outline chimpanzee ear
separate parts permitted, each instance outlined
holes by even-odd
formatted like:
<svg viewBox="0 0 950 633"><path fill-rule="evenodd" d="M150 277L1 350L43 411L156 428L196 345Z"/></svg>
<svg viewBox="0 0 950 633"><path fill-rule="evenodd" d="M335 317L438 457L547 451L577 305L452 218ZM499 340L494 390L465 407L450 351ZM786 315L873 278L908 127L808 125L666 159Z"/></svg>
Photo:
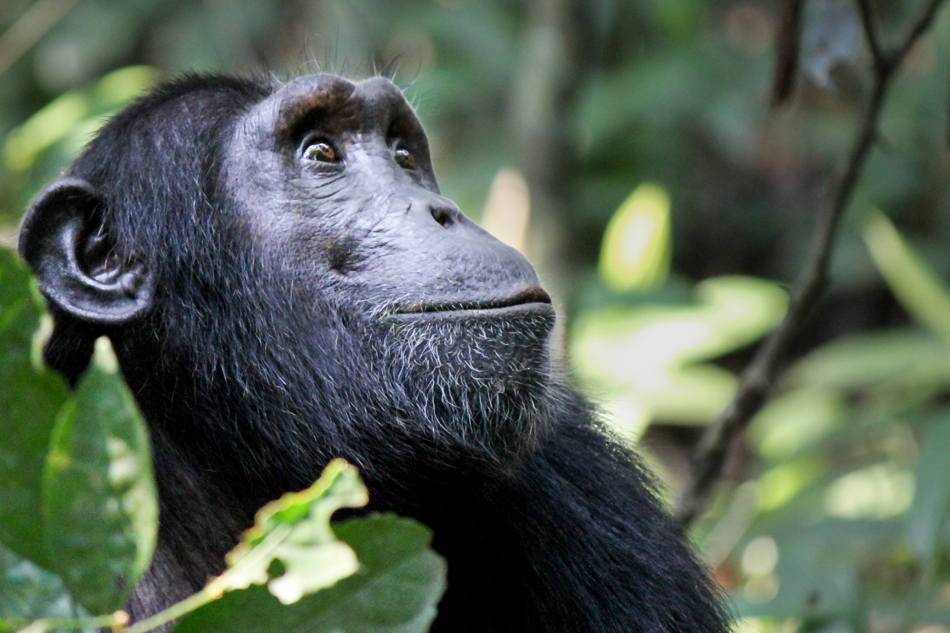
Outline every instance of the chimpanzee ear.
<svg viewBox="0 0 950 633"><path fill-rule="evenodd" d="M117 325L139 317L151 307L153 286L151 276L142 263L120 252L101 219L101 197L90 184L79 178L64 178L51 185L38 196L24 220L19 241L19 252L36 273L43 294L62 310L85 322L103 325Z"/></svg>

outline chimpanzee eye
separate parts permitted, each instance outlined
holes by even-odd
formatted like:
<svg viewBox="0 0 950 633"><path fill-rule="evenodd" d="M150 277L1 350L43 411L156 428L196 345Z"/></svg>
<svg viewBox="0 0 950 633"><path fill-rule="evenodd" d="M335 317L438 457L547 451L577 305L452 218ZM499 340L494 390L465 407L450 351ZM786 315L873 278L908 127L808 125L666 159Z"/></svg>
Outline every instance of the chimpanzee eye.
<svg viewBox="0 0 950 633"><path fill-rule="evenodd" d="M336 150L328 143L320 141L309 144L303 152L303 157L308 160L323 162L336 162L339 158Z"/></svg>
<svg viewBox="0 0 950 633"><path fill-rule="evenodd" d="M396 149L394 153L395 159L398 165L405 169L414 169L416 165L415 157L409 150L402 148Z"/></svg>

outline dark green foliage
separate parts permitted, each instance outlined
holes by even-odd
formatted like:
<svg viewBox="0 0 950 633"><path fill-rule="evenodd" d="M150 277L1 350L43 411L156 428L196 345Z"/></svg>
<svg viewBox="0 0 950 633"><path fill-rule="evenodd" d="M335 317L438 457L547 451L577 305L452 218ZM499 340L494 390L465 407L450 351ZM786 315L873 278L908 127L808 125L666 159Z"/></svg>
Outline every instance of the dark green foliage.
<svg viewBox="0 0 950 633"><path fill-rule="evenodd" d="M417 523L391 515L382 515L365 519L350 520L334 527L337 536L353 548L360 562L360 569L353 575L318 593L303 597L300 601L288 606L283 605L263 587L259 586L229 594L190 615L175 628L176 633L202 633L214 631L237 633L265 633L276 630L291 632L418 633L425 632L435 615L435 606L444 589L445 563L428 548L432 532Z"/></svg>
<svg viewBox="0 0 950 633"><path fill-rule="evenodd" d="M695 298L697 281L740 273L788 283L800 267L807 235L867 96L867 51L854 40L854 2L807 0L801 70L788 110L770 113L767 106L783 1L703 2L699 0L583 0L572 5L568 31L575 36L570 85L556 98L518 90L545 74L528 62L532 41L556 42L532 21L533 2L471 1L342 3L268 0L202 4L156 0L82 3L0 78L0 137L63 96L86 99L82 117L58 116L66 132L35 155L27 170L17 169L16 144L6 146L0 177L0 219L12 230L29 198L64 166L95 124L94 118L117 103L93 101L99 77L126 64L150 64L166 75L183 69L272 70L283 76L317 68L361 77L377 68L405 86L433 140L434 157L444 192L478 218L492 179L501 167L523 163L512 111L527 96L539 107L556 107L567 140L552 153L574 160L558 179L566 211L550 217L532 179L533 212L570 237L562 258L575 279L563 298L575 324L591 323L604 308L620 308L627 323L645 315L664 324L704 302ZM881 142L871 156L835 256L830 293L798 338L793 352L804 355L777 389L778 400L754 421L728 485L695 535L742 615L763 617L754 630L780 631L784 625L803 631L890 631L948 621L939 593L950 581L946 467L950 354L946 340L910 322L913 310L896 302L863 241L859 220L871 206L881 208L940 280L950 275L950 187L946 147L950 17L945 10L901 72L883 112ZM10 253L0 250L0 541L35 561L46 561L38 508L44 455L56 414L68 396L61 383L31 364L30 343L40 314ZM710 354L697 345L668 356L658 375L682 376L700 364L705 382L688 396L662 394L666 413L652 418L619 385L631 385L627 375L598 385L595 396L608 402L624 434L648 426L646 446L657 446L678 473L687 426L703 425L749 353L732 347ZM671 195L672 271L665 285L643 292L611 293L594 273L604 228L624 199L647 180L659 183ZM884 42L893 42L922 2L872 1ZM32 0L12 0L0 9L0 33L25 12ZM683 336L647 347L660 352L677 350ZM582 365L580 374L609 373L600 355L600 365ZM634 375L643 357L629 357L627 368ZM248 590L276 603L263 587ZM691 404L698 395L704 407L666 406ZM575 346L571 359L587 353Z"/></svg>
<svg viewBox="0 0 950 633"><path fill-rule="evenodd" d="M4 518L0 523L0 540L20 554L42 565L48 565L39 510L41 497L43 470L50 437L57 413L67 399L68 391L61 378L39 367L36 359L32 358L33 337L40 324L41 309L25 268L11 251L0 248L0 373L0 492L0 512Z"/></svg>
<svg viewBox="0 0 950 633"><path fill-rule="evenodd" d="M148 567L155 544L158 513L147 433L131 395L116 374L115 360L112 356L111 367L96 366L86 372L77 387L72 400L61 411L52 435L44 473L42 514L50 568L58 572L69 590L89 612L108 613L124 607L135 583ZM100 353L109 364L111 351L105 346Z"/></svg>
<svg viewBox="0 0 950 633"><path fill-rule="evenodd" d="M157 509L147 432L106 339L99 339L93 363L71 395L61 379L40 366L38 335L43 312L26 270L9 250L0 250L0 431L0 631L15 631L42 617L62 623L45 625L54 629L96 628L113 623L111 614L123 608L136 581L148 567L156 539ZM329 527L330 514L339 506L365 504L365 490L350 466L346 487L288 496L275 504L274 527L300 523L313 506L318 510L308 528L291 533L286 548L275 550L282 561L271 566L277 577L296 569L290 591L312 592L356 571L352 577L286 608L262 585L236 591L194 615L200 631L279 630L312 629L314 621L324 630L426 632L445 587L445 563L429 549L430 531L415 522L391 516L352 520L339 527L340 544ZM249 568L224 590L267 579L267 564L261 569ZM332 568L350 548L357 552L352 566L331 578ZM338 545L335 555L314 558L327 545ZM270 532L249 532L248 548ZM319 574L327 580L321 585L305 575ZM89 613L108 617L88 621Z"/></svg>

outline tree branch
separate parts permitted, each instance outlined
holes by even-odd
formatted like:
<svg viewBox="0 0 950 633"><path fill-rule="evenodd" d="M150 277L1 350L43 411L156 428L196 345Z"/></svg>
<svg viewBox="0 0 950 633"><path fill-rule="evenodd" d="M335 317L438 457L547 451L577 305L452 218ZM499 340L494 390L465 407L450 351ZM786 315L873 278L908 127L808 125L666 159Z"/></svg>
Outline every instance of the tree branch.
<svg viewBox="0 0 950 633"><path fill-rule="evenodd" d="M786 0L780 24L780 29L777 39L776 65L771 102L772 107L778 107L785 104L792 96L798 69L804 0Z"/></svg>
<svg viewBox="0 0 950 633"><path fill-rule="evenodd" d="M845 168L835 182L831 199L819 218L813 239L811 253L799 278L792 288L788 310L783 320L760 347L740 378L738 389L732 402L706 430L697 447L693 459L692 474L677 505L676 515L683 525L688 525L702 509L713 485L719 478L732 441L748 424L765 403L785 356L790 342L816 305L827 283L829 265L841 220L848 207L859 177L876 138L882 106L894 73L918 39L930 24L943 0L931 0L894 49L886 53L878 43L868 1L858 0L858 9L873 60L874 79L871 95L862 115Z"/></svg>
<svg viewBox="0 0 950 633"><path fill-rule="evenodd" d="M929 26L932 22L943 0L930 0L924 10L915 22L913 22L907 32L893 52L891 58L894 67L900 64L923 33Z"/></svg>
<svg viewBox="0 0 950 633"><path fill-rule="evenodd" d="M856 4L858 9L862 26L867 44L872 57L875 72L879 73L886 64L885 57L881 49L876 30L872 10L870 4L870 0L857 0Z"/></svg>

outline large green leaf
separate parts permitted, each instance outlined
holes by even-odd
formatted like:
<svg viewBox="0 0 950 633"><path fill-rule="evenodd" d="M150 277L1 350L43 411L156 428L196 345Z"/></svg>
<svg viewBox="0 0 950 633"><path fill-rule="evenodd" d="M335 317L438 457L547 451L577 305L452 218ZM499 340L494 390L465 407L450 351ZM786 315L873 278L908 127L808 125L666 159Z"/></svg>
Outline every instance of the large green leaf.
<svg viewBox="0 0 950 633"><path fill-rule="evenodd" d="M61 618L84 617L88 615L74 604L59 577L20 557L0 545L0 632L6 627L15 628L39 618Z"/></svg>
<svg viewBox="0 0 950 633"><path fill-rule="evenodd" d="M339 459L330 463L316 483L304 491L286 494L278 500L267 505L257 513L254 527L244 533L241 543L227 556L229 571L216 581L222 591L266 582L271 593L286 604L296 602L303 595L329 586L355 572L359 566L352 548L338 540L330 527L330 517L337 509L360 507L368 502L367 492L354 467ZM272 580L267 570L276 559L282 563L284 572Z"/></svg>
<svg viewBox="0 0 950 633"><path fill-rule="evenodd" d="M309 633L421 633L427 630L436 613L436 605L445 588L445 562L429 548L431 533L427 528L411 520L388 515L349 520L333 528L336 534L354 550L360 562L360 570L329 588L304 597L292 605L284 606L263 587L252 587L246 590L227 593L224 597L192 613L176 627L175 633L271 633L275 631Z"/></svg>
<svg viewBox="0 0 950 633"><path fill-rule="evenodd" d="M28 274L12 252L0 247L0 518L0 541L19 554L43 566L47 566L40 515L42 474L51 432L57 412L69 396L64 382L46 370L36 367L31 357L33 337L40 324L42 310L32 295Z"/></svg>
<svg viewBox="0 0 950 633"><path fill-rule="evenodd" d="M211 602L236 592L247 597L227 600L251 600L250 610L260 608L274 617L270 609L282 613L278 603L290 605L296 603L304 596L328 587L353 574L360 568L353 548L337 538L330 526L330 517L337 509L361 507L368 502L368 494L355 468L342 459L336 459L328 464L318 481L305 490L285 494L279 499L266 505L256 514L254 526L244 533L239 544L226 556L228 570L208 583L203 590L166 611L134 625L130 630L137 633L143 633L191 612ZM269 597L263 598L264 590L258 586L266 583Z"/></svg>
<svg viewBox="0 0 950 633"><path fill-rule="evenodd" d="M63 408L54 430L44 479L43 498L45 537L52 569L58 572L73 595L90 611L97 614L109 613L124 606L135 583L148 567L155 543L157 528L157 505L147 432L132 397L117 371L117 363L106 338L97 340L95 360L78 385L74 399Z"/></svg>

